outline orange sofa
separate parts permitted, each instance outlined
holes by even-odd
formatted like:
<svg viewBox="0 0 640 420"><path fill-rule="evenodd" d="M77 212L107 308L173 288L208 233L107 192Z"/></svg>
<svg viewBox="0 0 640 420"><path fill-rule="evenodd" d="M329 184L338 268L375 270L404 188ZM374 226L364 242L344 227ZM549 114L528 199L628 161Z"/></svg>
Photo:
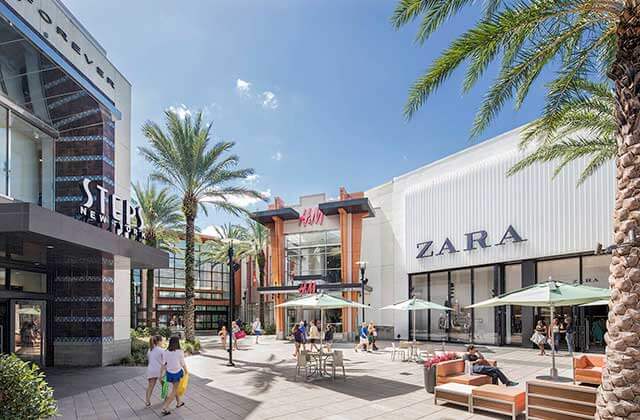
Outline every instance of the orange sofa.
<svg viewBox="0 0 640 420"><path fill-rule="evenodd" d="M600 385L602 382L602 370L605 364L605 355L600 355L589 354L573 358L573 366L574 382L579 383L587 383L596 385Z"/></svg>
<svg viewBox="0 0 640 420"><path fill-rule="evenodd" d="M436 385L440 385L448 383L456 383L476 386L488 384L492 384L492 379L490 376L478 374L470 375L465 375L465 362L461 359L456 359L438 363L436 366ZM496 361L488 360L493 366L496 366Z"/></svg>

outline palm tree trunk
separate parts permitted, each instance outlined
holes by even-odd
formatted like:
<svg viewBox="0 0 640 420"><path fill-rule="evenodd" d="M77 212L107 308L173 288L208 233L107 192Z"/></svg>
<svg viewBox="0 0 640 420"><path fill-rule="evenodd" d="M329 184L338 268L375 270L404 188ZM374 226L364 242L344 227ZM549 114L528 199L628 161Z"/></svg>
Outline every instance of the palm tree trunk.
<svg viewBox="0 0 640 420"><path fill-rule="evenodd" d="M154 269L147 269L146 272L146 323L147 327L152 327L153 312L154 278Z"/></svg>
<svg viewBox="0 0 640 420"><path fill-rule="evenodd" d="M614 216L614 240L617 247L612 257L610 283L612 290L606 336L606 366L603 370L602 383L598 391L596 419L640 418L640 367L640 313L637 308L640 300L640 247L637 243L629 243L629 239L640 235L638 224L640 220L640 0L627 0L617 26L617 50L616 57L609 75L615 84L618 155L616 160L617 172L617 189ZM633 230L636 235L629 235Z"/></svg>
<svg viewBox="0 0 640 420"><path fill-rule="evenodd" d="M183 210L186 222L185 233L185 295L184 316L185 338L189 341L195 341L195 327L194 319L195 315L194 306L194 252L195 230L195 221L197 209L197 201L185 198L183 205Z"/></svg>

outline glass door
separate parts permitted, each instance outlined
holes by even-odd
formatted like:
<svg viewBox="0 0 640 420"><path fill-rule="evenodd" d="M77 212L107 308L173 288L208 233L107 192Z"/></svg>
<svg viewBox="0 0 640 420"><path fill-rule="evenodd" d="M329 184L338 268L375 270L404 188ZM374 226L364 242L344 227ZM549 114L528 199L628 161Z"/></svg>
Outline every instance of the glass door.
<svg viewBox="0 0 640 420"><path fill-rule="evenodd" d="M13 345L13 352L24 360L30 361L40 365L44 365L45 325L45 303L40 301L13 301L13 328L14 332Z"/></svg>

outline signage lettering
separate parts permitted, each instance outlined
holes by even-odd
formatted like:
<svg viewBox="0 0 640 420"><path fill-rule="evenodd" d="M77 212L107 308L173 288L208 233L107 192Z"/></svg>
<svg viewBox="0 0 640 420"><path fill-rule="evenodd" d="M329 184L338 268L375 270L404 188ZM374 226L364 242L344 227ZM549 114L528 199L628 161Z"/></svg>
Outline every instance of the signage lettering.
<svg viewBox="0 0 640 420"><path fill-rule="evenodd" d="M317 290L317 287L316 282L304 282L306 283L301 283L298 288L298 292L303 295L306 294L315 294Z"/></svg>
<svg viewBox="0 0 640 420"><path fill-rule="evenodd" d="M94 61L87 53L83 52L79 44L74 41L71 41L71 48L79 55L83 56L87 64L90 65L94 63ZM37 11L42 21L49 25L55 25L51 16L44 10L40 8ZM63 41L67 43L69 42L69 38L67 34L63 29L56 25L55 28L55 32ZM95 65L96 72L101 78L105 79L105 75L103 69ZM113 89L115 89L115 83L111 77L106 77L106 83ZM34 0L25 0L30 4L34 5ZM45 37L49 37L45 31ZM16 0L20 2L24 0Z"/></svg>
<svg viewBox="0 0 640 420"><path fill-rule="evenodd" d="M322 225L324 220L324 215L319 208L306 208L300 216L299 221L299 225L303 226L312 225Z"/></svg>
<svg viewBox="0 0 640 420"><path fill-rule="evenodd" d="M471 251L477 249L482 249L492 246L487 243L488 237L488 232L484 230L480 230L465 234L466 244L464 251ZM527 241L515 229L512 225L509 225L499 242L494 246L501 246L510 242L517 243ZM430 257L434 257L434 252L433 247L434 241L425 241L417 244L418 253L416 257L418 259ZM450 238L447 237L443 242L436 256L440 256L446 253L451 254L459 252Z"/></svg>
<svg viewBox="0 0 640 420"><path fill-rule="evenodd" d="M80 185L83 192L85 201L79 208L79 215L84 221L96 223L102 225L107 225L108 229L117 235L140 241L144 239L143 229L144 225L141 208L137 206L133 206L129 200L124 200L115 194L109 194L108 190L96 183L95 187L98 192L95 199L91 187L91 180L85 177Z"/></svg>

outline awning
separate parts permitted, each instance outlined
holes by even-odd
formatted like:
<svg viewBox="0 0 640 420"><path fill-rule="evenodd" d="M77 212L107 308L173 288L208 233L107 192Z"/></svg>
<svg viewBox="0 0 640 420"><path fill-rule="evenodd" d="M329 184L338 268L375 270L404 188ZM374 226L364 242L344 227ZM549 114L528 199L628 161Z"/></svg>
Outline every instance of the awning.
<svg viewBox="0 0 640 420"><path fill-rule="evenodd" d="M368 198L364 197L365 198L359 198L336 201L331 201L319 204L319 208L325 216L335 215L339 213L339 209L344 209L348 213L368 213L368 217L374 217L374 212Z"/></svg>
<svg viewBox="0 0 640 420"><path fill-rule="evenodd" d="M165 251L145 245L139 242L116 235L111 232L84 222L30 203L7 203L0 205L0 237L9 242L26 241L59 250L64 249L67 253L72 253L76 250L85 251L97 251L130 258L132 268L164 268L169 266L169 257Z"/></svg>
<svg viewBox="0 0 640 420"><path fill-rule="evenodd" d="M288 207L283 208L275 209L270 210L258 211L251 214L250 217L254 220L263 225L268 223L272 223L275 216L283 220L294 220L299 219L300 215L295 209Z"/></svg>

